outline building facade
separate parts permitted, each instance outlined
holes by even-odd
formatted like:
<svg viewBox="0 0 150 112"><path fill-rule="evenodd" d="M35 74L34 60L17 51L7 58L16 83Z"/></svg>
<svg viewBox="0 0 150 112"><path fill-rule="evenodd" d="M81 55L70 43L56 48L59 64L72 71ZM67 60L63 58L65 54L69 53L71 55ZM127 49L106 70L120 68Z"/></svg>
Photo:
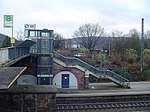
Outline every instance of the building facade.
<svg viewBox="0 0 150 112"><path fill-rule="evenodd" d="M28 39L36 42L36 44L34 44L30 49L30 53L35 56L36 56L36 64L37 72L36 70L37 78L37 83L40 85L52 85L52 78L53 80L52 69L53 59L52 55L53 49L53 30L49 30L47 29L39 30L29 29L25 31L25 35Z"/></svg>

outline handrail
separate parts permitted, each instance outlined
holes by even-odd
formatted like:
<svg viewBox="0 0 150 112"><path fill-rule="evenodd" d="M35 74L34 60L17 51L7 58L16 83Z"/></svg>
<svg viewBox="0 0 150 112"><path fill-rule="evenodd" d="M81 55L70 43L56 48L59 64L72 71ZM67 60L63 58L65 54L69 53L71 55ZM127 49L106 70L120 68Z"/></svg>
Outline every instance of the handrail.
<svg viewBox="0 0 150 112"><path fill-rule="evenodd" d="M122 83L127 82L129 82L129 80L125 78L114 72L107 69L101 68L100 69L93 66L83 61L78 58L74 57L66 57L56 52L54 52L54 57L60 60L66 64L67 65L78 65L92 72L97 75L104 74L102 75L106 75L113 78L121 83L122 81Z"/></svg>

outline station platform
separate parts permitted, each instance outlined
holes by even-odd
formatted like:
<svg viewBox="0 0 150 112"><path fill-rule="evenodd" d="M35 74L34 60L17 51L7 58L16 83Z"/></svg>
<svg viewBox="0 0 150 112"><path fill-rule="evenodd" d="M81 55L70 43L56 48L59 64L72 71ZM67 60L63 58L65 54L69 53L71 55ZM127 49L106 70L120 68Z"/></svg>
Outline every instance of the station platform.
<svg viewBox="0 0 150 112"><path fill-rule="evenodd" d="M58 92L56 96L59 97L76 97L97 96L106 96L123 95L137 95L146 94L150 94L150 81L144 81L142 82L132 82L130 83L131 87L130 89L126 88L121 88L116 85L113 83L94 83L90 84L90 89L83 90L79 90L65 89L58 89Z"/></svg>

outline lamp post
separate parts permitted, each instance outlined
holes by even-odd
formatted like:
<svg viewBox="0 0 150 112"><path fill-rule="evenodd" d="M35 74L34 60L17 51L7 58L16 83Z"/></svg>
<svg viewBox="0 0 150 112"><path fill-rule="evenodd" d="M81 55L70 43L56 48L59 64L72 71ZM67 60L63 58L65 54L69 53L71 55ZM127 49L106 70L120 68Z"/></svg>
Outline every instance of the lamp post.
<svg viewBox="0 0 150 112"><path fill-rule="evenodd" d="M102 63L103 59L102 58L102 54L103 50L100 50L100 67L102 67Z"/></svg>
<svg viewBox="0 0 150 112"><path fill-rule="evenodd" d="M108 51L109 55L109 60L111 56L111 42L109 42L109 53Z"/></svg>
<svg viewBox="0 0 150 112"><path fill-rule="evenodd" d="M102 53L104 53L104 58L103 56L104 64L104 69L103 67L104 71L104 75L106 75L106 56L107 50L101 50L101 68L102 66Z"/></svg>
<svg viewBox="0 0 150 112"><path fill-rule="evenodd" d="M142 18L142 26L141 30L142 28L141 35L141 73L143 73L144 63L144 42L143 44L144 38L144 18Z"/></svg>
<svg viewBox="0 0 150 112"><path fill-rule="evenodd" d="M104 75L106 75L106 56L107 50L104 50Z"/></svg>

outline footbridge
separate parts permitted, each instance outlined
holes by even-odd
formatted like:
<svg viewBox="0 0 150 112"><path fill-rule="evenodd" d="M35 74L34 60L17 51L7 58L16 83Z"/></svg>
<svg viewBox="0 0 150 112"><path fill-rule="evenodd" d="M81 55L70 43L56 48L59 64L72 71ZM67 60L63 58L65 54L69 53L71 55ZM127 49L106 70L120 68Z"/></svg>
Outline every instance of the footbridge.
<svg viewBox="0 0 150 112"><path fill-rule="evenodd" d="M70 67L75 67L81 70L91 74L92 75L98 78L107 78L111 80L113 82L122 87L129 88L130 88L130 84L129 80L114 72L109 70L110 69L98 68L97 68L83 61L78 58L74 57L66 57L56 52L54 52L54 57L53 55L54 59L53 60L57 63L63 66Z"/></svg>
<svg viewBox="0 0 150 112"><path fill-rule="evenodd" d="M26 40L17 45L12 47L0 48L0 67L8 67L12 65L22 59L26 57L30 56L30 51L29 53L30 49L30 45L31 47L34 43L35 45L35 42L28 40Z"/></svg>

